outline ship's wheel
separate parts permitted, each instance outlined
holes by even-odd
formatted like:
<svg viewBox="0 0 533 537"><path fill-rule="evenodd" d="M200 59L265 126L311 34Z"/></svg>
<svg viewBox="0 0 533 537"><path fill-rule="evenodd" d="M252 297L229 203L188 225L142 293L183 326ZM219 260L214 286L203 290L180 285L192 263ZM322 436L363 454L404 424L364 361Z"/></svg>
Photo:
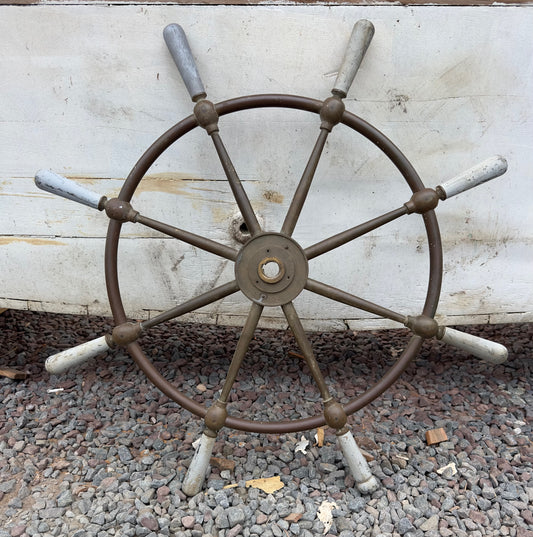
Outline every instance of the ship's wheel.
<svg viewBox="0 0 533 537"><path fill-rule="evenodd" d="M344 101L374 34L374 27L369 21L360 20L355 25L331 95L323 101L301 96L273 94L239 97L216 104L209 101L182 28L174 23L165 27L164 37L194 103L193 114L176 124L152 144L130 172L117 198L110 199L93 193L68 179L46 170L36 173L36 183L40 188L106 212L110 219L105 248L105 276L110 304L116 326L112 333L50 357L45 365L51 373L59 373L117 345L124 346L151 381L170 398L205 421L205 430L182 487L186 494L195 494L201 489L217 433L224 426L251 432L272 433L303 431L326 425L336 429L340 445L361 491L370 492L378 487L347 426L347 417L379 396L396 380L419 351L424 339L437 338L494 363L501 363L508 356L505 347L437 324L435 319L442 279L442 254L440 233L434 210L439 202L504 173L507 164L502 157L494 157L433 189L425 187L411 163L391 141L372 125L346 110ZM304 248L292 236L305 202L328 135L339 124L343 124L374 144L397 169L412 192L411 198L400 202L397 208ZM135 209L132 200L147 171L167 149L195 128L203 128L212 140L249 236L239 249L148 217ZM318 138L278 231L263 229L222 140L218 117L250 109L274 107L300 110L317 115ZM409 314L394 311L309 276L309 261L363 236L392 221L414 213L421 216L426 230L430 272L422 311ZM395 322L410 329L412 337L399 357L377 383L344 405L335 400L322 373L293 301L305 290L312 293ZM145 226L234 263L234 278L148 320L129 323L120 292L117 262L122 227L133 223ZM137 341L140 335L152 328L225 298L235 293L242 293L249 301L249 312L234 352L220 395L207 405L200 405L163 376L148 358ZM318 415L302 419L267 422L231 416L227 409L228 398L262 314L265 308L280 308L300 348L306 364L320 392L323 409Z"/></svg>

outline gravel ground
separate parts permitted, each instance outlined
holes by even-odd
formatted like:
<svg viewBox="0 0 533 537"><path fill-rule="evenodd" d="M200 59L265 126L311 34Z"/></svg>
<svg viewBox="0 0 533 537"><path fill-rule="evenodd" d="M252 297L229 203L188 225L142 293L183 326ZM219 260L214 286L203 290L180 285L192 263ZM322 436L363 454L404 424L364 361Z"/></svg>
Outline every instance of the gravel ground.
<svg viewBox="0 0 533 537"><path fill-rule="evenodd" d="M426 343L420 356L389 391L349 419L359 445L372 456L371 467L382 486L370 496L360 496L336 446L333 431L326 429L323 445L318 447L314 430L304 434L260 435L222 429L215 445L213 462L204 491L192 498L184 497L180 486L202 428L201 420L182 410L150 384L123 351L115 351L59 378L45 373L42 363L49 354L104 334L110 322L101 318L7 311L0 315L0 365L27 370L27 380L0 379L0 537L50 536L249 537L307 537L316 535L433 537L492 536L533 537L533 455L531 436L533 392L530 383L533 325L471 326L464 330L506 344L511 351L507 364L493 367L437 342ZM302 364L289 352L298 350L286 332L259 331L234 391L230 413L261 419L299 418L314 414L320 407L318 394ZM145 347L164 375L197 400L212 400L221 385L238 331L232 328L174 324L153 333ZM309 337L339 400L349 400L382 374L403 348L407 333L400 331L313 334ZM271 494L245 483L250 479L279 476L284 487ZM446 430L449 440L428 447L424 432L441 427ZM297 450L302 436L310 442L304 450ZM330 507L331 522L320 520Z"/></svg>

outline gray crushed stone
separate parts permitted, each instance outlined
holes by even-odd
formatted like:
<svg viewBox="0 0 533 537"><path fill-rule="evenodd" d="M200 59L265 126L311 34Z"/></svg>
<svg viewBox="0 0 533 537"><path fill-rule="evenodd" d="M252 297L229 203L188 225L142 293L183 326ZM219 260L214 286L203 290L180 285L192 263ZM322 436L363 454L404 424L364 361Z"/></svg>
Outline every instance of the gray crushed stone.
<svg viewBox="0 0 533 537"><path fill-rule="evenodd" d="M510 350L508 363L493 367L436 342L427 342L418 358L387 393L348 419L360 446L375 459L369 463L381 486L370 497L359 494L336 446L333 431L326 428L323 447L316 444L315 431L297 434L261 435L223 429L218 436L204 491L189 499L181 492L181 484L194 451L192 444L202 432L202 421L180 408L151 385L123 351L117 350L60 377L48 375L42 366L47 355L104 334L110 326L108 319L9 310L0 315L0 365L25 369L29 375L23 382L0 377L0 537L54 536L225 537L359 536L382 537L533 537L533 451L532 446L533 392L531 387L532 325L469 326L464 330L504 343ZM288 333L264 330L257 333L233 393L230 413L263 420L301 418L320 411L320 398L306 369L288 351L299 351ZM211 401L221 386L239 330L233 328L172 324L153 333L143 346L166 377L197 401ZM317 355L336 397L344 403L380 377L405 345L405 330L376 332L309 334ZM245 484L251 479L280 476L284 488L270 494ZM443 427L449 440L430 446L425 442L425 431ZM332 518L329 530L318 517L325 502L330 502ZM310 442L304 453L295 449L302 436Z"/></svg>

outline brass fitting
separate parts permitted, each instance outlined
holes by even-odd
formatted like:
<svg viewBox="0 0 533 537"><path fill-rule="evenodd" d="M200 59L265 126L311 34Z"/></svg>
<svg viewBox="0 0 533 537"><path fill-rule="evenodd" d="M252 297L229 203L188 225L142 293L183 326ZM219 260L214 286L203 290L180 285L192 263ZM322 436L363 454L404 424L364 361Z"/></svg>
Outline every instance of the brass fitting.
<svg viewBox="0 0 533 537"><path fill-rule="evenodd" d="M131 343L137 340L140 335L142 331L141 323L135 322L127 322L119 325L114 328L112 332L112 339L115 344L121 346L126 346Z"/></svg>
<svg viewBox="0 0 533 537"><path fill-rule="evenodd" d="M132 208L131 204L125 201L120 200L117 198L113 198L106 201L105 204L105 211L107 215L110 219L116 220L120 222L126 222L128 221L135 222L136 218L139 213Z"/></svg>
<svg viewBox="0 0 533 537"><path fill-rule="evenodd" d="M218 119L219 117L214 104L210 101L206 99L200 99L194 107L194 113L199 125L205 129L209 135L219 130L218 127Z"/></svg>
<svg viewBox="0 0 533 537"><path fill-rule="evenodd" d="M425 188L414 193L409 201L404 204L408 211L408 215L414 212L418 214L422 214L437 207L439 200L439 196L436 191L430 188Z"/></svg>
<svg viewBox="0 0 533 537"><path fill-rule="evenodd" d="M207 410L204 420L207 429L211 431L216 434L224 425L227 417L226 403L224 403L218 400Z"/></svg>
<svg viewBox="0 0 533 537"><path fill-rule="evenodd" d="M320 117L322 121L321 128L331 132L334 126L340 122L345 111L345 107L344 103L339 96L333 96L324 100L323 104L320 110Z"/></svg>
<svg viewBox="0 0 533 537"><path fill-rule="evenodd" d="M432 318L428 316L421 315L419 316L408 316L405 325L413 331L417 335L425 339L432 338L438 335L439 327L437 322Z"/></svg>
<svg viewBox="0 0 533 537"><path fill-rule="evenodd" d="M324 411L324 415L327 425L332 428L338 430L343 428L346 424L347 420L347 416L341 404L331 399L325 403Z"/></svg>

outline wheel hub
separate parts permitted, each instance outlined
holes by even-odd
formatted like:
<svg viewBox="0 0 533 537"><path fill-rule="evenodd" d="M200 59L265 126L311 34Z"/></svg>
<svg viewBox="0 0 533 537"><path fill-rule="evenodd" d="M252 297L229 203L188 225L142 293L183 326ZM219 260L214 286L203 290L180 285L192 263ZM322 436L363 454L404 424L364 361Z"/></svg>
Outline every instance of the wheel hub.
<svg viewBox="0 0 533 537"><path fill-rule="evenodd" d="M236 261L235 268L236 280L242 292L252 301L263 306L278 306L286 304L298 296L303 289L307 280L308 272L308 265L306 257L301 247L292 239L284 235L276 233L263 233L253 238L246 243L241 250Z"/></svg>

